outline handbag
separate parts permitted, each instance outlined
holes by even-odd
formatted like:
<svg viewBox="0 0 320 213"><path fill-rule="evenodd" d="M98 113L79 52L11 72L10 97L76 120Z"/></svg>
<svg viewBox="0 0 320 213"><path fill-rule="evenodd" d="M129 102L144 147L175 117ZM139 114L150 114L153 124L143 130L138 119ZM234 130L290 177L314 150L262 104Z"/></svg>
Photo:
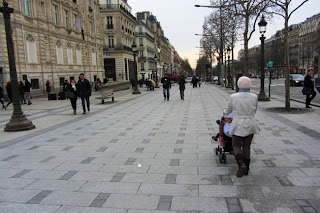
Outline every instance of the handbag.
<svg viewBox="0 0 320 213"><path fill-rule="evenodd" d="M306 87L303 87L302 92L303 95L306 95L306 89L307 91Z"/></svg>
<svg viewBox="0 0 320 213"><path fill-rule="evenodd" d="M67 98L72 99L74 98L74 93L70 91L67 91L66 94Z"/></svg>

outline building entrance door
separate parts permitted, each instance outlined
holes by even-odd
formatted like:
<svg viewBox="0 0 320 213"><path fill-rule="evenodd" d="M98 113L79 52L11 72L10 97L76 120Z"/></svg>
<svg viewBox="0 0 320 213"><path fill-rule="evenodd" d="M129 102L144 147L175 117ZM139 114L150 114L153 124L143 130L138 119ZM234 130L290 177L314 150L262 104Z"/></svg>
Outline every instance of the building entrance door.
<svg viewBox="0 0 320 213"><path fill-rule="evenodd" d="M113 58L106 58L105 57L104 62L105 78L109 79L112 78L114 82L115 80L116 82L116 72L115 59Z"/></svg>

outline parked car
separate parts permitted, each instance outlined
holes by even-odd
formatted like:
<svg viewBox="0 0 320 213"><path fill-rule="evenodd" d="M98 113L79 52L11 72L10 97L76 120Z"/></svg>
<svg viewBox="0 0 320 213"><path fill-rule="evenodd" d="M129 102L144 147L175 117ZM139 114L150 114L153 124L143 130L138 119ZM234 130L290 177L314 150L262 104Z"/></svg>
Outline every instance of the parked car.
<svg viewBox="0 0 320 213"><path fill-rule="evenodd" d="M272 76L272 79L279 79L279 76L278 75L273 73L271 76Z"/></svg>
<svg viewBox="0 0 320 213"><path fill-rule="evenodd" d="M304 82L304 76L301 74L290 74L290 86L303 86Z"/></svg>
<svg viewBox="0 0 320 213"><path fill-rule="evenodd" d="M188 77L185 79L186 83L191 83L192 79L192 77Z"/></svg>

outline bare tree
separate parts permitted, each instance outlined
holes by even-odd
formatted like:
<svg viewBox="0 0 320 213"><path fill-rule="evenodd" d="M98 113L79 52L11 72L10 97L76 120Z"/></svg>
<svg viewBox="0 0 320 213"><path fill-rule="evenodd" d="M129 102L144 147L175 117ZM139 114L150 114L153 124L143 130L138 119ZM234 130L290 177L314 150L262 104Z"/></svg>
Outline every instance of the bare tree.
<svg viewBox="0 0 320 213"><path fill-rule="evenodd" d="M255 32L255 27L259 17L262 13L266 12L270 5L270 2L265 0L230 0L226 1L216 0L211 0L212 5L217 5L220 7L230 11L238 18L243 22L243 29L244 51L244 75L248 75L249 53L248 45L253 33Z"/></svg>
<svg viewBox="0 0 320 213"><path fill-rule="evenodd" d="M309 1L310 0L304 0L295 8L294 8L290 13L289 8L293 0L270 0L270 2L274 5L274 9L273 13L277 15L279 15L284 18L285 34L285 72L286 77L285 94L285 107L288 112L290 109L290 79L289 81L290 75L289 54L289 33L288 35L289 29L289 20L293 13L299 9L302 5Z"/></svg>

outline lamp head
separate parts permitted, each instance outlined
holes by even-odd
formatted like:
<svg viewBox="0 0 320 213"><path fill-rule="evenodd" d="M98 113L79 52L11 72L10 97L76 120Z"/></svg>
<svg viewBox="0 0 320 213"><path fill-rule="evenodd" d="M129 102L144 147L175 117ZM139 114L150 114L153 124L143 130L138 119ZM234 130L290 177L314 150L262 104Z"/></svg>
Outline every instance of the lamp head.
<svg viewBox="0 0 320 213"><path fill-rule="evenodd" d="M135 42L133 42L132 47L133 52L137 52L136 51L137 46L136 46Z"/></svg>
<svg viewBox="0 0 320 213"><path fill-rule="evenodd" d="M266 32L267 21L266 23L265 18L263 14L262 17L259 23L258 22L260 33L263 34Z"/></svg>
<svg viewBox="0 0 320 213"><path fill-rule="evenodd" d="M227 53L229 57L230 56L231 50L229 46L227 49Z"/></svg>

